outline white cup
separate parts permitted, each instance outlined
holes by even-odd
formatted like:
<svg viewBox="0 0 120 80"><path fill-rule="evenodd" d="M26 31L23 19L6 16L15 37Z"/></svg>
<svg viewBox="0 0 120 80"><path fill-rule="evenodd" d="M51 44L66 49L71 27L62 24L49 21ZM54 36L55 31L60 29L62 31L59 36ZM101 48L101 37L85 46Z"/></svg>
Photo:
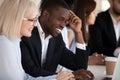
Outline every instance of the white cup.
<svg viewBox="0 0 120 80"><path fill-rule="evenodd" d="M112 77L113 75L114 70L117 60L117 58L115 57L106 57L105 59L106 71L106 77Z"/></svg>

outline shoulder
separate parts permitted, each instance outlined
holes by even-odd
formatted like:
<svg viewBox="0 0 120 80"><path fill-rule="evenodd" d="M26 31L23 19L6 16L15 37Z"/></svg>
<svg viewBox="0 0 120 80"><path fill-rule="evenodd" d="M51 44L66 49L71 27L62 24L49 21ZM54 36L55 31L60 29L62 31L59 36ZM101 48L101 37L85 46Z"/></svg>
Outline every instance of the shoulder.
<svg viewBox="0 0 120 80"><path fill-rule="evenodd" d="M0 53L2 54L3 53L4 54L9 52L13 50L12 46L13 46L11 42L8 38L4 36L0 36Z"/></svg>
<svg viewBox="0 0 120 80"><path fill-rule="evenodd" d="M11 44L11 41L6 37L2 35L0 35L0 44L1 46L0 47L5 46L7 46Z"/></svg>
<svg viewBox="0 0 120 80"><path fill-rule="evenodd" d="M109 11L107 10L108 11L100 12L97 17L98 18L105 19L109 17L110 17Z"/></svg>

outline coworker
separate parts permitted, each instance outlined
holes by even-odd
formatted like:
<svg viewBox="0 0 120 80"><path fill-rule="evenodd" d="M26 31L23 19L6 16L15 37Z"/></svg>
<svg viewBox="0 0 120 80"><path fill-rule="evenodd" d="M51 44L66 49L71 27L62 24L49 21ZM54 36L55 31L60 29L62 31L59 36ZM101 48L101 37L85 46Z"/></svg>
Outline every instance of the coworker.
<svg viewBox="0 0 120 80"><path fill-rule="evenodd" d="M96 17L96 11L95 10L96 6L96 2L93 0L76 0L74 4L73 9L74 13L82 20L82 25L81 29L83 34L83 36L85 43L84 45L87 45L88 39L89 38L88 35L89 35L88 30L88 26L94 24ZM70 43L70 50L74 52L75 52L75 41L74 34L72 34L72 30L70 34L70 30L68 35L71 37L69 37Z"/></svg>
<svg viewBox="0 0 120 80"><path fill-rule="evenodd" d="M36 76L35 77L42 75L43 76L54 74L55 74L58 64L62 65L63 66L72 70L85 69L87 68L87 64L89 52L85 45L81 45L84 44L83 36L81 30L81 21L74 13L69 10L69 8L66 3L62 0L43 0L41 7L41 15L38 20L40 24L38 26L34 28L32 34L33 34L30 38L24 37L23 36L21 44L22 58L22 64L25 71L32 76ZM76 54L74 54L69 50L66 48L61 35L60 33L61 31L68 22L69 22L69 24L75 33L76 43L77 41L76 50Z"/></svg>
<svg viewBox="0 0 120 80"><path fill-rule="evenodd" d="M120 49L119 46L120 48L120 0L108 0L110 4L110 8L107 11L99 13L97 17L94 25L89 29L90 35L89 45L91 49L91 53L93 53L97 52L98 54L102 54L106 56L118 56L118 53L113 54L115 53L113 52L115 52L117 48Z"/></svg>
<svg viewBox="0 0 120 80"><path fill-rule="evenodd" d="M78 17L81 18L82 22L82 30L84 39L86 44L84 45L88 45L87 46L89 49L88 41L90 36L89 35L89 26L94 24L96 17L96 2L93 0L76 0L73 7L73 10ZM89 56L88 64L103 64L103 61L105 57L101 55L99 55L95 53L91 56ZM70 50L74 52L75 52L75 41L73 31L69 29L68 34L69 41L70 45Z"/></svg>

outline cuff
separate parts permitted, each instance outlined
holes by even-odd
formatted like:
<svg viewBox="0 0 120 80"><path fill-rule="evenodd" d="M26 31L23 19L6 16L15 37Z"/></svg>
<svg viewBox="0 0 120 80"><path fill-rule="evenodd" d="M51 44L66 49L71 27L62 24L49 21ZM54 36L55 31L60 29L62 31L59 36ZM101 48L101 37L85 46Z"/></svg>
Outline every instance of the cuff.
<svg viewBox="0 0 120 80"><path fill-rule="evenodd" d="M76 43L76 47L83 50L86 50L86 44L85 43L81 44L82 43Z"/></svg>

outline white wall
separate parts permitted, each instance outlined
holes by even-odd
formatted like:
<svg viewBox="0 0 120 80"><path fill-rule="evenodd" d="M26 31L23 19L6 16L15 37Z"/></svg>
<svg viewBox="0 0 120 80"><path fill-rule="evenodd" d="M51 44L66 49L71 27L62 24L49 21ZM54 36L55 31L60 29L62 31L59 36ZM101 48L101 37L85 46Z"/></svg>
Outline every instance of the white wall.
<svg viewBox="0 0 120 80"><path fill-rule="evenodd" d="M109 7L110 6L108 0L95 0L97 3L97 9L96 7L97 11L98 12L99 12L107 10Z"/></svg>

